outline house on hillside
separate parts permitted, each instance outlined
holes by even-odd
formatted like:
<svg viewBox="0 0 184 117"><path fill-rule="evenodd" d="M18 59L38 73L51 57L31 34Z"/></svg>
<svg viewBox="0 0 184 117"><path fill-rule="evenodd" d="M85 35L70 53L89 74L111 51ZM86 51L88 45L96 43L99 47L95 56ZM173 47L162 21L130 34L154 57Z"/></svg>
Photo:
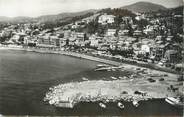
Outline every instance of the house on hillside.
<svg viewBox="0 0 184 117"><path fill-rule="evenodd" d="M143 32L139 30L135 30L133 34L134 37L140 37L144 34L141 33Z"/></svg>
<svg viewBox="0 0 184 117"><path fill-rule="evenodd" d="M143 33L149 38L154 38L155 36L155 34L153 26L147 26L145 30L143 30Z"/></svg>
<svg viewBox="0 0 184 117"><path fill-rule="evenodd" d="M101 25L110 24L114 23L114 21L115 16L114 15L110 15L104 14L105 15L101 15L98 20L98 23L103 24Z"/></svg>
<svg viewBox="0 0 184 117"><path fill-rule="evenodd" d="M142 50L145 54L149 55L151 50L151 47L150 46L145 44L146 45L142 45L141 48L141 52Z"/></svg>
<svg viewBox="0 0 184 117"><path fill-rule="evenodd" d="M125 16L127 17L122 17L123 22L122 20L122 22L125 24L133 24L133 21L132 17L131 17Z"/></svg>
<svg viewBox="0 0 184 117"><path fill-rule="evenodd" d="M180 59L179 60L179 55L178 51L174 50L168 50L165 52L165 56L164 56L166 60L168 60L169 63L177 63Z"/></svg>
<svg viewBox="0 0 184 117"><path fill-rule="evenodd" d="M86 34L82 32L78 32L74 33L76 34L76 39L80 41L85 41L86 39Z"/></svg>
<svg viewBox="0 0 184 117"><path fill-rule="evenodd" d="M152 50L151 53L151 59L158 61L159 61L163 58L164 58L165 49L165 45L161 44L156 44L158 45L154 45Z"/></svg>
<svg viewBox="0 0 184 117"><path fill-rule="evenodd" d="M99 47L97 46L101 43L102 37L96 36L97 35L92 35L89 37L90 45L90 46L95 47Z"/></svg>
<svg viewBox="0 0 184 117"><path fill-rule="evenodd" d="M116 33L116 29L108 29L106 33L107 36L114 36Z"/></svg>
<svg viewBox="0 0 184 117"><path fill-rule="evenodd" d="M124 36L128 36L129 34L129 30L125 29L126 30L119 30L118 35L119 37Z"/></svg>

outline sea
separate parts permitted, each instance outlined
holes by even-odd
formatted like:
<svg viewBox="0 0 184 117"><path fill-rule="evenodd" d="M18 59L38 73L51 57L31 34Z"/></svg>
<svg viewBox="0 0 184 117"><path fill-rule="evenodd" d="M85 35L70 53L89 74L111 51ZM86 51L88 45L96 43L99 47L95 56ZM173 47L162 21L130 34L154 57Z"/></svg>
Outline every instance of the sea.
<svg viewBox="0 0 184 117"><path fill-rule="evenodd" d="M126 107L123 109L118 108L117 103L119 102L110 102L106 104L107 108L104 109L99 106L99 102L82 102L76 105L75 105L73 109L63 108L56 107L47 103L49 102L44 102L43 99L49 88L55 86L59 84L70 82L77 82L82 81L84 77L90 80L109 80L112 75L116 77L131 74L127 71L114 71L110 72L106 71L96 71L94 70L98 62L82 59L74 57L54 54L49 54L30 52L25 51L7 50L0 50L0 115L22 115L45 116L75 115L82 116L88 115L93 116L101 115L118 116L183 116L183 110L175 107L169 104L163 99L159 99L139 102L141 104L137 107L134 107L131 102L124 102L120 100Z"/></svg>

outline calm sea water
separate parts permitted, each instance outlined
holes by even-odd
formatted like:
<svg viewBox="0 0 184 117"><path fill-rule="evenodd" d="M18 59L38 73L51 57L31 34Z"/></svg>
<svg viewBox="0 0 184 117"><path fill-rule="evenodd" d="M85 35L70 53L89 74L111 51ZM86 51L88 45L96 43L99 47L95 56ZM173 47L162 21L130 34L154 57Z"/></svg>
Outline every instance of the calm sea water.
<svg viewBox="0 0 184 117"><path fill-rule="evenodd" d="M66 56L51 54L42 54L30 52L20 51L0 50L0 114L7 115L147 115L155 115L153 116L162 115L177 115L182 116L182 110L174 107L168 104L163 100L155 100L144 102L140 102L140 107L136 108L130 103L124 101L125 107L124 111L117 107L117 103L107 103L107 109L103 109L98 106L98 102L94 103L81 103L75 106L74 109L58 108L50 105L43 101L46 92L48 91L49 87L62 83L80 81L82 81L82 77L86 77L91 80L98 79L104 79L108 80L109 76L121 76L129 74L128 72L95 72L94 69L98 63L96 62L82 59Z"/></svg>

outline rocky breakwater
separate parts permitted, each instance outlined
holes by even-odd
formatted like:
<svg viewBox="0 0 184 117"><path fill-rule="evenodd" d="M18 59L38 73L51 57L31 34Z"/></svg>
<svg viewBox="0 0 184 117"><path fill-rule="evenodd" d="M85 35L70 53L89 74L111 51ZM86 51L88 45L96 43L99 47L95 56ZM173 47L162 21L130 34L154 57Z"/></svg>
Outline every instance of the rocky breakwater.
<svg viewBox="0 0 184 117"><path fill-rule="evenodd" d="M73 108L75 104L79 103L80 102L96 102L94 101L114 102L120 100L136 102L138 102L142 100L146 100L154 98L165 98L167 94L162 92L167 92L165 87L164 86L159 84L152 85L146 84L148 83L143 83L143 81L137 81L134 83L128 80L112 80L114 81L93 80L93 81L73 82L71 83L61 84L57 86L50 88L49 92L45 95L44 101L47 101L49 104L54 105L58 107L69 108Z"/></svg>

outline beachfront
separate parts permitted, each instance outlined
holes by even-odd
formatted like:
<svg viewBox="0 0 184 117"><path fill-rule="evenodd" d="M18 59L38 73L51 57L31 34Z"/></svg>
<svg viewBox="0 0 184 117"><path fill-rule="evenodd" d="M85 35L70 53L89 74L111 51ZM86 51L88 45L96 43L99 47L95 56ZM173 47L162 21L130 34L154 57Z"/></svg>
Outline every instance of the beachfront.
<svg viewBox="0 0 184 117"><path fill-rule="evenodd" d="M52 88L51 89L46 95L45 99L44 100L49 102L51 104L62 107L63 105L59 102L67 102L70 104L69 107L73 107L73 104L75 104L82 101L101 101L108 100L115 101L123 99L123 100L128 101L132 101L136 100L136 101L152 99L165 98L168 96L176 96L178 92L173 92L168 90L168 86L177 84L177 78L178 76L179 75L165 72L163 72L151 69L146 69L143 67L139 67L134 65L126 64L114 61L112 61L100 58L78 53L61 51L44 51L46 50L27 48L27 49L20 47L17 48L13 47L1 47L1 49L20 50L36 52L43 53L50 53L66 55L82 58L86 59L105 63L111 65L117 66L118 70L122 70L122 71L126 70L132 72L132 76L122 77L121 76L117 78L113 77L108 81L101 80L99 81L91 81L75 82L64 84L59 85ZM157 81L153 83L148 81L148 78L152 78ZM145 95L135 94L136 91L144 93ZM142 70L146 70L145 74L140 74L142 73L138 72ZM162 78L166 81L158 81ZM64 108L67 105L65 104ZM180 89L181 91L181 86Z"/></svg>
<svg viewBox="0 0 184 117"><path fill-rule="evenodd" d="M119 61L119 59L117 62L117 59L113 59L108 57L98 56L91 54L90 55L85 53L79 53L70 51L56 50L49 49L45 48L39 48L25 47L21 46L7 45L0 45L0 49L1 49L18 50L34 52L43 53L54 54L58 54L70 56L86 59L99 62L112 65L117 66L122 65L120 64L128 65L133 67L134 66L138 66L144 68L144 67L157 70L160 71L176 74L182 74L178 72L177 72L174 70L168 69L164 67L159 66L149 63L141 62L140 64L137 60L136 62L131 60L132 59L128 59L124 58L123 61Z"/></svg>

